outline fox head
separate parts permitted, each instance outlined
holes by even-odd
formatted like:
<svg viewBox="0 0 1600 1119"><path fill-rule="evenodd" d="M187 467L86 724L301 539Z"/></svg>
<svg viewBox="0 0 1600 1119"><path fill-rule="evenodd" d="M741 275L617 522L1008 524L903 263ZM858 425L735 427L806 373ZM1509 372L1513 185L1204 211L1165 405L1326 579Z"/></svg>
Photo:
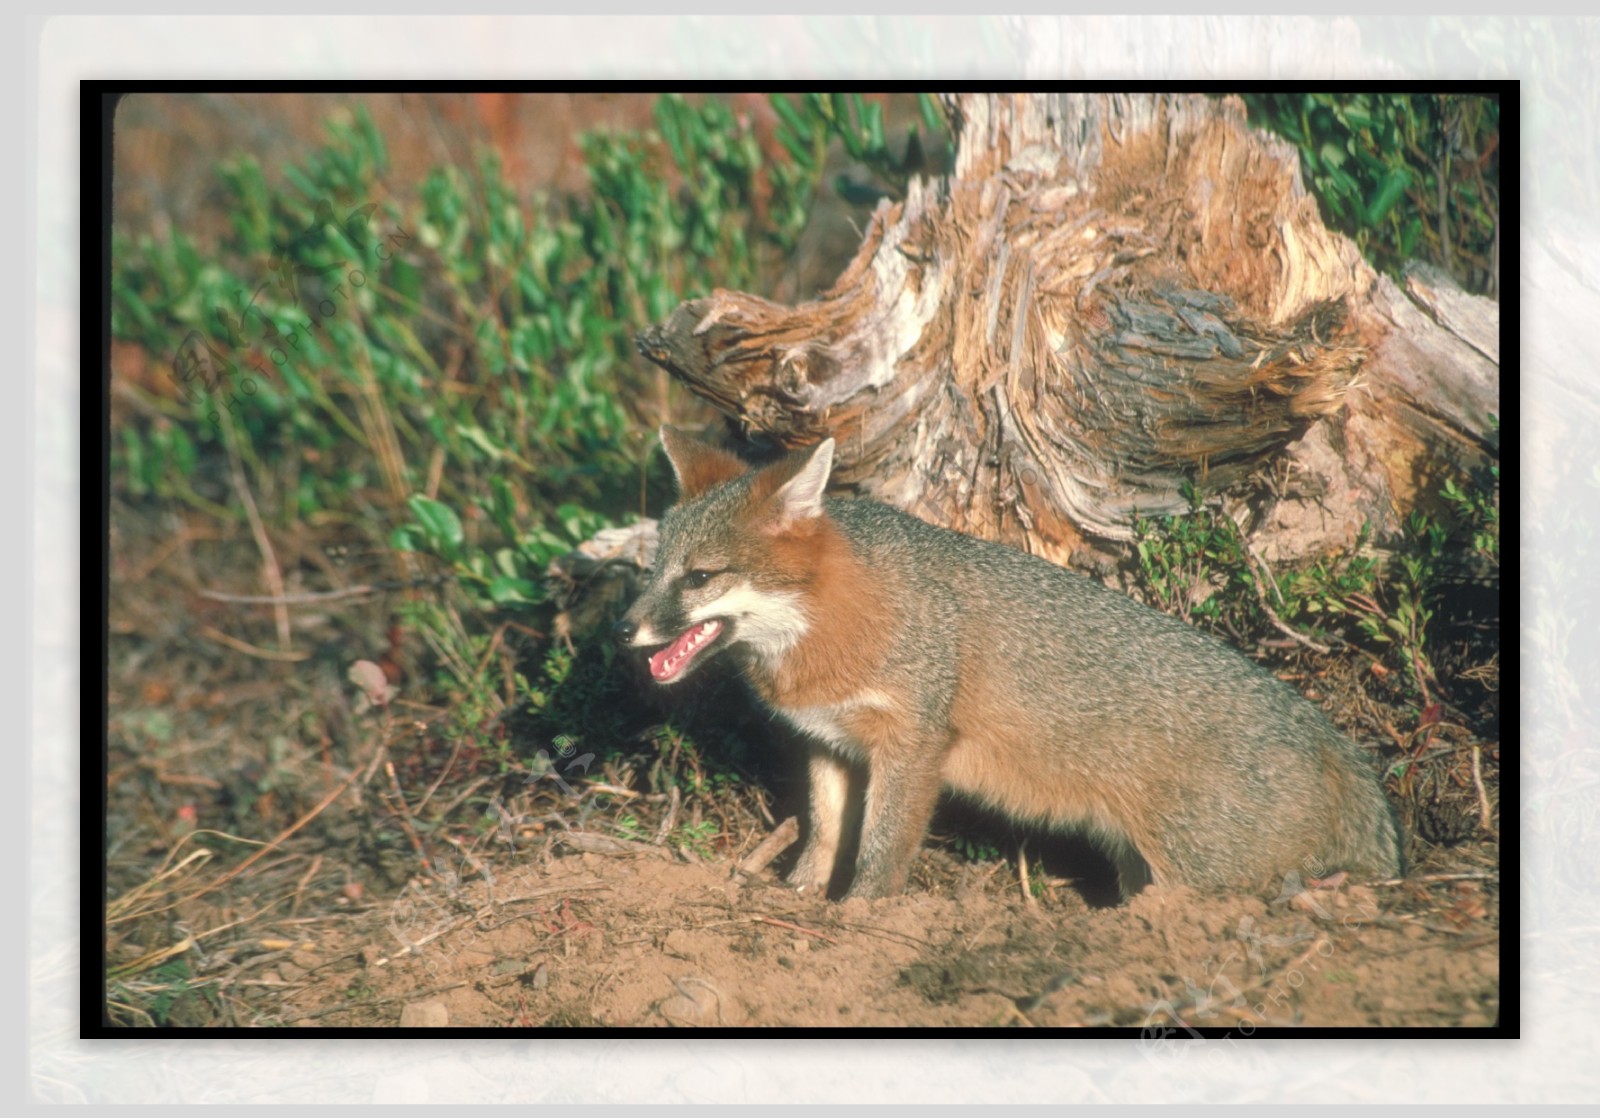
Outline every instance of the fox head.
<svg viewBox="0 0 1600 1119"><path fill-rule="evenodd" d="M679 501L662 516L654 569L646 589L615 627L618 641L637 649L651 649L649 672L659 685L676 683L719 654L740 649L773 665L804 636L809 626L805 591L815 573L815 549L827 526L822 497L831 469L834 443L831 438L761 469L752 469L735 456L691 439L670 426L661 427L662 444L676 476Z"/></svg>

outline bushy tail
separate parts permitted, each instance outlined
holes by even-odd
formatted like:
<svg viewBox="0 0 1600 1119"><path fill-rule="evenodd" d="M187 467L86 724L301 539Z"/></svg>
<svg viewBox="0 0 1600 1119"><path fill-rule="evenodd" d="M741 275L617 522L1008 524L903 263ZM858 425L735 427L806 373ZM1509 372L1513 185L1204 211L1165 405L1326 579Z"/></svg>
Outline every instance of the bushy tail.
<svg viewBox="0 0 1600 1119"><path fill-rule="evenodd" d="M1381 879L1399 877L1403 872L1403 854L1398 824L1393 807L1365 761L1351 744L1341 741L1329 744L1324 760L1332 807L1327 855L1330 862L1327 871L1345 870L1354 875Z"/></svg>

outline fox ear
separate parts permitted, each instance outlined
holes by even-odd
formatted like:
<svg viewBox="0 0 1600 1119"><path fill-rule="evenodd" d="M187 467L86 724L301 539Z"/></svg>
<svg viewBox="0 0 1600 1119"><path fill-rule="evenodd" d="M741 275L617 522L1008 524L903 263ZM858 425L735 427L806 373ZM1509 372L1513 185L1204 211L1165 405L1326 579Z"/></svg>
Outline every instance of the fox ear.
<svg viewBox="0 0 1600 1119"><path fill-rule="evenodd" d="M700 495L714 486L744 474L747 469L746 464L735 456L691 438L671 425L662 425L659 432L663 448L674 471L680 499L691 499Z"/></svg>
<svg viewBox="0 0 1600 1119"><path fill-rule="evenodd" d="M788 476L775 491L772 499L777 513L778 528L821 516L824 491L830 475L835 443L831 437L819 444L803 459L797 455L784 464L778 477Z"/></svg>

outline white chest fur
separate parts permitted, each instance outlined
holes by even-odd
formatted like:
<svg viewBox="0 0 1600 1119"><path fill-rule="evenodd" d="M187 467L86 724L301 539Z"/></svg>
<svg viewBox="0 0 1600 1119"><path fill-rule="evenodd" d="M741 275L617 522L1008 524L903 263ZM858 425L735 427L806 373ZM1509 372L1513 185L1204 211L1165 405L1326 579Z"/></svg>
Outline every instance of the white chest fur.
<svg viewBox="0 0 1600 1119"><path fill-rule="evenodd" d="M846 727L845 718L853 712L864 709L888 710L892 705L891 697L875 689L866 689L848 698L835 703L800 707L778 708L778 712L797 729L823 742L847 757L858 758L863 754L861 744Z"/></svg>

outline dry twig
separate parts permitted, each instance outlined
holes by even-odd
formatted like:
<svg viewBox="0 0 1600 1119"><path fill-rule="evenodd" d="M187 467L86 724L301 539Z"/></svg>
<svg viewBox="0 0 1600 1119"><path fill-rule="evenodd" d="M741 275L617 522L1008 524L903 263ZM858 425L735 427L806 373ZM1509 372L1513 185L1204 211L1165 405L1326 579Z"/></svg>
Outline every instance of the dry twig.
<svg viewBox="0 0 1600 1119"><path fill-rule="evenodd" d="M786 819L739 863L735 867L731 876L751 876L763 870L779 855L799 838L799 825L796 817L791 816Z"/></svg>
<svg viewBox="0 0 1600 1119"><path fill-rule="evenodd" d="M198 631L201 635L246 655L261 659L280 662L300 662L309 658L311 653L303 651L266 650L225 633L209 625L202 625Z"/></svg>
<svg viewBox="0 0 1600 1119"><path fill-rule="evenodd" d="M782 928L836 944L840 942L837 939L819 931L807 928L779 919L764 915L757 915L750 919L754 921Z"/></svg>
<svg viewBox="0 0 1600 1119"><path fill-rule="evenodd" d="M262 557L264 577L272 594L280 598L285 594L285 586L276 554L245 477L237 445L237 434L232 426L231 412L225 423L227 435L224 442L229 458L231 478L245 509L252 533ZM282 652L290 652L291 632L287 607L280 603L273 607L278 637Z"/></svg>

